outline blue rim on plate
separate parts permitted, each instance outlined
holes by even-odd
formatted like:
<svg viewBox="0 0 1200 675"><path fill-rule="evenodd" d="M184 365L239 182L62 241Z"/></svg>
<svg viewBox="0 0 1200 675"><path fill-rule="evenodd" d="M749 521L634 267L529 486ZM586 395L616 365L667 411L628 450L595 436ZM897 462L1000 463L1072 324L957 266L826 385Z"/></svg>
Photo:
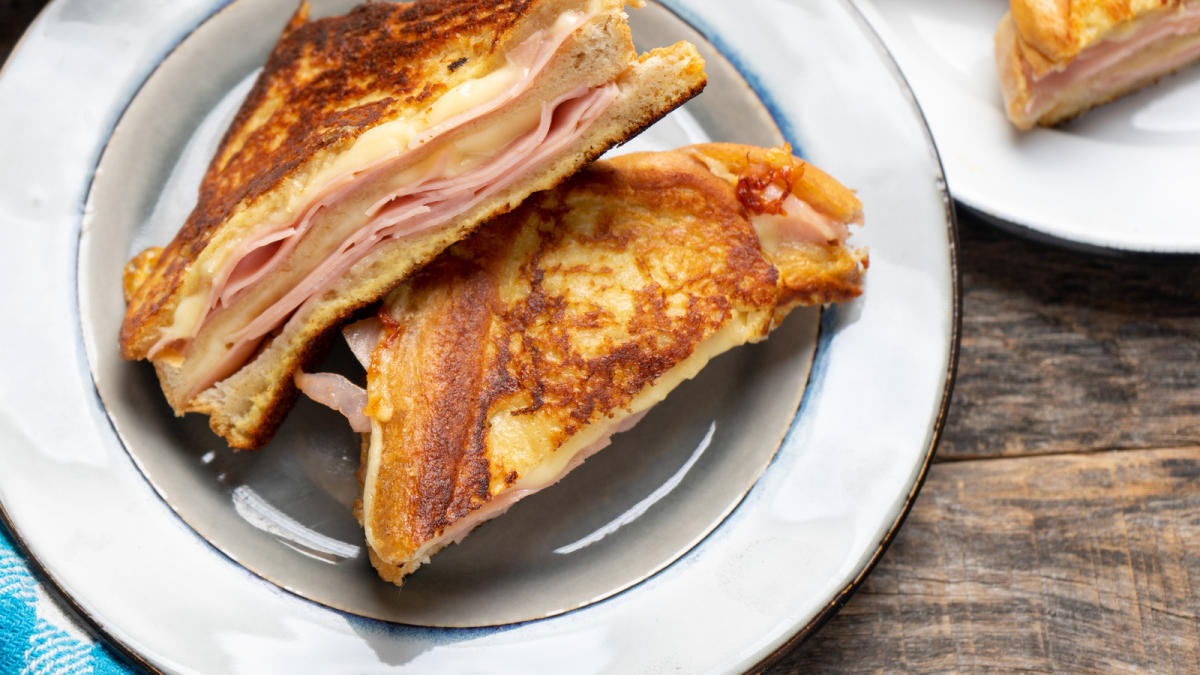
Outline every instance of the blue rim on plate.
<svg viewBox="0 0 1200 675"><path fill-rule="evenodd" d="M888 189L897 190L893 182L911 180L926 187L910 198L925 210L919 212L930 221L912 224L916 232L935 233L941 246L928 259L908 248L905 238L894 232L884 233L868 242L874 252L871 279L881 279L896 283L906 290L925 297L945 299L944 305L932 308L934 326L911 326L914 331L926 330L939 340L939 348L920 369L921 382L914 384L913 389L919 389L924 407L920 411L922 418L914 423L923 439L917 447L904 447L913 460L896 470L904 476L892 482L903 487L893 495L888 495L886 513L877 514L878 531L861 537L866 544L860 554L846 567L847 579L845 583L834 583L834 590L821 598L816 609L802 621L783 621L784 627L772 626L773 633L762 643L739 649L723 667L751 668L770 661L810 634L840 608L881 556L910 508L927 470L941 432L950 398L957 360L960 319L959 273L957 268L953 210L945 191L935 150L920 113L897 70L887 58L882 46L856 12L847 3L831 2L800 6L783 2L763 3L790 16L828 22L842 30L851 25L861 32L860 38L875 51L875 59L883 63L884 76L875 71L866 72L862 77L889 78L896 91L883 91L878 96L893 104L897 99L910 108L911 117L896 123L903 137L895 142L897 155L879 158L879 163L888 162L887 166L908 166L907 161L924 172L915 180L910 176L872 177L867 169L854 167L839 173L838 159L823 137L804 138L803 131L813 129L824 113L807 108L796 100L779 101L771 92L787 91L778 84L784 74L760 72L755 65L761 63L761 56L749 55L745 37L735 31L719 32L713 29L717 19L732 20L718 2L698 2L688 3L673 1L665 4L711 40L732 60L765 100L791 140L836 175L860 175L863 183L875 180L880 185L863 190L868 210L868 228L889 221L889 214L881 214L872 220L871 204L899 204L903 202ZM183 667L167 655L156 653L153 663L139 652L138 646L141 641L127 634L117 618L103 615L92 607L98 601L77 586L81 583L76 569L63 567L64 554L38 526L48 524L47 519L35 512L44 498L0 478L0 514L22 548L80 615L87 618L106 639L139 664L150 669ZM870 333L864 334L865 328L880 320L874 307L859 305L852 309L827 312L822 321L821 338L810 379L810 388L783 445L791 449L811 443L828 440L819 419L842 397L847 355L861 357L862 346L870 341ZM77 467L100 466L103 470L115 472L120 480L131 481L130 472L136 474L119 443L96 435L98 426L108 427L100 430L111 435L112 429L102 411L88 410L88 423L69 433L94 439L98 447L78 451L85 457L63 455L55 449L48 449L55 441L44 436L39 440L37 435L7 421L0 429L0 436L9 436L20 442L7 445L27 447L47 455L31 461L28 466L46 461L59 462L67 472ZM780 497L779 481L787 477L779 474L796 471L794 451L783 460L778 458L747 500L741 504L717 531L673 567L671 577L678 578L706 565L713 557L725 562L724 553L712 553L717 547L735 545L725 541L733 530L745 530L748 522L765 509L764 500ZM169 51L142 44L141 60L133 59L142 72L127 72L124 81L133 85L120 103L100 113L88 129L94 144L82 143L93 167L125 105L131 100L138 86ZM437 635L452 632L461 637L464 629L421 629L379 626L377 622L343 618L354 631L383 632L398 640L402 636L438 641ZM230 3L222 2L203 11L195 7L158 10L161 14L177 13L167 21L173 25L189 27L179 33L172 47L203 22ZM0 194L0 205L11 202L23 208L30 221L35 222L45 196L23 194L9 194L6 201ZM602 604L611 606L604 612L614 611L611 605L628 604L631 596L662 591L667 582L655 577L645 584L656 589L636 587ZM87 385L91 384L86 358L81 347L77 322L68 342L74 342L79 362L67 369L77 376L82 375ZM471 636L488 637L498 633L517 632L528 627L541 631L542 625L556 620L551 619L494 630L467 631ZM54 18L51 11L44 11L29 31L30 41L45 40L48 25ZM763 550L764 558L754 560L755 565L765 560L769 565L775 558L767 554L793 555L795 551L777 542L769 543ZM153 506L170 514L150 491L142 490L129 501L142 507ZM846 60L846 68L878 68L860 54ZM14 52L9 64L22 65L32 50L26 44ZM73 301L78 301L74 283L64 290L60 284L47 292L52 297L61 296L63 289ZM754 597L754 589L741 589L745 600L765 607L766 599ZM585 616L570 619L576 623L590 619L595 613L591 607L572 613ZM270 600L291 607L288 603L303 602L289 596ZM124 8L134 11L139 5L138 0L130 0L113 11ZM83 214L78 212L70 219L75 229L82 226ZM95 389L88 386L87 396L91 405L97 405ZM69 0L59 0L50 7L59 10L72 4ZM5 391L0 403L11 404L15 399L12 393ZM880 287L875 295L895 294L894 289ZM160 528L162 514L146 515ZM5 309L30 311L30 307L11 307L7 297ZM249 583L247 578L230 582L240 588ZM0 78L0 93L13 81ZM88 193L76 191L81 196L75 204L81 206ZM867 201L882 194L891 201ZM882 281L868 281L868 293ZM818 467L823 457L805 457L804 461L817 461ZM68 239L78 246L78 230ZM907 372L905 363L896 366L898 371ZM738 19L751 22L759 20L752 16ZM27 271L30 263L25 263L17 272ZM936 281L932 290L926 288L931 279ZM9 147L6 140L0 140L0 147ZM857 185L853 178L845 178L847 183ZM114 552L107 550L103 553L110 559ZM22 464L9 464L16 467L19 474ZM932 269L926 270L921 263L928 263ZM359 634L368 643L371 637ZM176 529L186 528L176 521ZM309 607L313 612L329 612ZM103 131L97 133L97 126L103 126ZM94 579L86 579L84 583L94 583ZM49 240L46 245L62 242ZM738 558L737 565L746 563ZM253 584L262 585L254 578Z"/></svg>

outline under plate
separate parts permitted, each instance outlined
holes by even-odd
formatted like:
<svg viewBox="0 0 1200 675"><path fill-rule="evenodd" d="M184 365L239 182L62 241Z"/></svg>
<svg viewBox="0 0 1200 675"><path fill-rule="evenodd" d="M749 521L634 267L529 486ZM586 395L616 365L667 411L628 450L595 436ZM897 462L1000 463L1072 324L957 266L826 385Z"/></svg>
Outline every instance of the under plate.
<svg viewBox="0 0 1200 675"><path fill-rule="evenodd" d="M1138 92L1092 110L1064 125L1021 132L1005 118L993 55L993 33L1009 5L1008 0L949 2L942 0L855 0L892 53L913 89L933 133L954 198L996 222L1034 238L1090 250L1145 253L1200 254L1200 215L1194 188L1200 162L1200 66L1186 69Z"/></svg>
<svg viewBox="0 0 1200 675"><path fill-rule="evenodd" d="M717 0L667 4L732 60L749 85L710 57L713 89L637 144L666 146L708 139L772 144L777 128L801 153L859 191L869 223L857 239L872 250L865 296L824 314L814 343L815 312L794 315L768 343L731 352L674 394L639 427L558 486L481 529L398 590L373 578L348 511L357 446L335 417L310 406L296 411L280 439L258 454L230 454L199 419L172 419L146 368L115 359L119 265L131 250L173 229L196 169L244 82L295 5L289 1L191 2L55 0L40 17L0 77L0 98L23 103L0 110L0 155L25 159L0 166L0 273L10 289L0 309L32 328L6 332L0 362L11 376L0 389L0 504L14 531L49 578L115 644L152 668L214 672L309 669L360 672L401 665L417 670L494 671L565 670L586 672L748 669L825 618L872 564L906 512L932 453L948 399L958 335L952 221L937 158L905 85L854 11L846 3L761 1L751 11ZM642 40L690 30L654 6L633 14ZM317 603L404 622L500 627L432 628L354 616ZM501 533L526 536L521 550L503 550ZM346 3L316 3L317 14L328 14ZM460 586L480 564L489 574Z"/></svg>

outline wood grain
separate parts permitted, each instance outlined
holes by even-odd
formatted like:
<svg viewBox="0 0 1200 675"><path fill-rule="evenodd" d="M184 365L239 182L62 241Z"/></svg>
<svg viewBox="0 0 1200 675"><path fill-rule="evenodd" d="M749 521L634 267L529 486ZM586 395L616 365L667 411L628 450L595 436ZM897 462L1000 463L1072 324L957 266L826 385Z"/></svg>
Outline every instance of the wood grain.
<svg viewBox="0 0 1200 675"><path fill-rule="evenodd" d="M964 288L962 346L957 382L939 460L1064 452L1200 445L1200 266L1197 259L1107 258L1064 251L1015 237L964 215L960 217L960 261Z"/></svg>
<svg viewBox="0 0 1200 675"><path fill-rule="evenodd" d="M1200 672L1200 451L1195 448L967 461L934 465L915 507L888 553L850 602L826 627L771 669L771 673L807 672L1032 670L1046 672L1115 671Z"/></svg>

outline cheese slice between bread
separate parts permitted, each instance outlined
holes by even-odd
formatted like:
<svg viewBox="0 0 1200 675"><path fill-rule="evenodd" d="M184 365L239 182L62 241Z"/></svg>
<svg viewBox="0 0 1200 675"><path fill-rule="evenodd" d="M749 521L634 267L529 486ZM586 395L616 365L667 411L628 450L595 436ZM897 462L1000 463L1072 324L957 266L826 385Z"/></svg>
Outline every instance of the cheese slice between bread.
<svg viewBox="0 0 1200 675"><path fill-rule="evenodd" d="M163 250L151 250L135 258L126 269L128 309L120 336L123 356L153 361L165 394L175 411L207 413L212 429L236 448L256 448L268 441L294 397L293 374L318 354L333 328L488 219L514 207L532 192L550 188L615 144L625 141L704 87L703 61L686 42L637 55L620 0L421 0L414 3L368 3L343 16L309 21L307 4L292 19L224 139L202 183L197 206L175 239Z"/></svg>

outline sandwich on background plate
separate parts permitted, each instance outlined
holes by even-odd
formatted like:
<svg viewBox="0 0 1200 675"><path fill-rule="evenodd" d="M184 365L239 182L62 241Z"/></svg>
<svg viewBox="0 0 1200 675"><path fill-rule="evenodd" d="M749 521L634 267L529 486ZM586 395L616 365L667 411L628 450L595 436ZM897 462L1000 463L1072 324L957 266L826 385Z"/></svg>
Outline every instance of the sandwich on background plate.
<svg viewBox="0 0 1200 675"><path fill-rule="evenodd" d="M1058 124L1092 108L1150 84L1200 58L1200 0L1010 0L1010 12L1002 19L995 37L995 55L1007 116L1021 129Z"/></svg>
<svg viewBox="0 0 1200 675"><path fill-rule="evenodd" d="M847 300L860 294L867 253L847 246L848 225L862 223L861 203L850 190L784 148L770 150L733 144L705 144L662 153L636 153L596 162L554 190L538 194L451 248L388 295L379 314L345 329L351 348L368 369L365 393L336 374L305 374L297 377L304 393L346 413L355 429L364 432L362 520L372 562L385 579L397 583L437 552L524 497L554 483L609 442L610 435L629 428L680 383L696 375L711 358L735 346L764 339L793 307Z"/></svg>
<svg viewBox="0 0 1200 675"><path fill-rule="evenodd" d="M637 55L620 0L419 0L413 3L369 3L341 16L310 21L306 2L289 22L204 175L196 207L170 245L138 254L125 269L127 311L119 337L124 358L152 360L167 399L176 412L209 414L211 428L236 448L256 448L268 442L295 397L293 374L320 353L324 335L358 309L376 301L410 273L489 219L514 207L532 192L553 187L609 148L629 138L704 88L703 60L687 42Z"/></svg>

